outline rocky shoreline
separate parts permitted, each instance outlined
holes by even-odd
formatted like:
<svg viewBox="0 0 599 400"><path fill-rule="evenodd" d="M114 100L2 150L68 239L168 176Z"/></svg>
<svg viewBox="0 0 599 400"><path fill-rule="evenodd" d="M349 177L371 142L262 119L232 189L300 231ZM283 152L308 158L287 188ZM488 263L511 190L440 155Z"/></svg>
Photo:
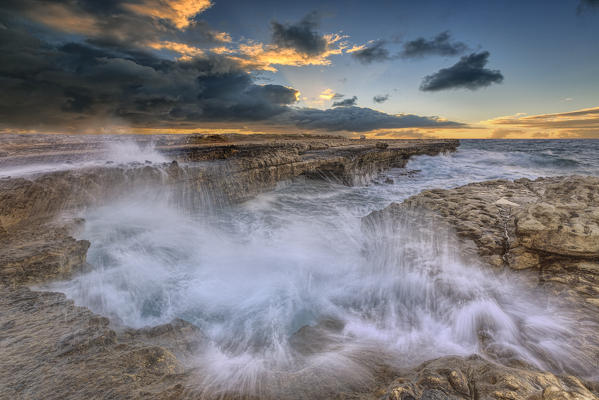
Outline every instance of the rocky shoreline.
<svg viewBox="0 0 599 400"><path fill-rule="evenodd" d="M0 180L0 238L3 244L0 254L0 349L3 355L0 367L0 398L155 398L159 399L198 398L202 390L193 386L194 371L185 361L201 343L201 333L192 325L181 320L149 329L130 329L112 324L108 319L94 314L85 308L76 306L62 294L33 290L29 287L57 279L65 279L85 267L86 253L91 243L71 237L85 221L71 216L78 210L117 198L121 193L144 188L161 188L169 191L187 207L217 206L221 203L244 201L272 188L279 182L298 177L329 179L348 185L367 180L386 168L404 166L411 155L454 151L459 144L457 140L392 140L388 141L352 140L337 137L287 136L272 138L261 135L253 137L191 135L173 139L169 135L155 140L156 150L176 161L160 164L147 162L122 165L110 161L104 165L34 174L26 177L5 177ZM0 165L18 165L33 161L41 163L56 158L74 160L104 151L100 140L90 144L77 138L43 138L32 137L28 142L4 146L0 156Z"/></svg>
<svg viewBox="0 0 599 400"><path fill-rule="evenodd" d="M461 253L492 273L507 269L514 272L531 288L540 288L551 293L571 310L575 315L580 343L577 350L581 350L595 367L589 382L572 375L557 375L537 369L518 360L511 360L503 365L476 356L468 358L447 357L425 363L418 368L408 371L387 389L385 396L390 399L436 398L549 399L598 399L599 379L597 365L599 358L599 252L599 178L583 176L566 176L549 178L489 181L471 184L448 190L435 189L424 191L399 203L395 203L364 218L366 226L378 223L392 224L408 214L415 213L421 218L432 219L438 227L444 227L455 233Z"/></svg>
<svg viewBox="0 0 599 400"><path fill-rule="evenodd" d="M220 138L193 135L174 142L169 136L158 141L157 149L179 161L163 164L143 163L131 166L110 164L77 170L58 171L29 177L0 179L0 240L0 351L0 397L32 399L140 398L167 399L202 398L202 388L194 387L193 353L202 343L202 332L182 319L151 328L129 330L74 304L62 294L33 290L31 286L67 277L84 267L89 242L71 237L84 221L72 217L73 211L103 203L132 188L164 186L189 206L214 206L221 202L240 202L272 188L279 182L298 177L333 179L347 185L363 182L388 167L403 167L411 155L455 151L458 141L361 141L327 137L284 137L274 142L258 138ZM581 338L585 353L599 361L599 346L595 328L599 319L599 281L599 179L586 176L476 183L449 190L429 190L363 218L366 227L376 221L391 225L407 212L416 212L456 233L462 253L493 273L506 268L518 275L530 286L552 290L580 316ZM443 357L403 371L388 372L366 392L324 395L323 398L403 399L598 399L599 382L565 374L542 371L515 358L509 362L473 356L469 357ZM80 141L63 140L37 152L38 141L2 150L0 163L18 163L26 160L102 151L100 144L85 149ZM315 334L311 327L299 331L297 336ZM241 398L237 393L221 393L221 398ZM310 398L308 394L294 393L289 397Z"/></svg>

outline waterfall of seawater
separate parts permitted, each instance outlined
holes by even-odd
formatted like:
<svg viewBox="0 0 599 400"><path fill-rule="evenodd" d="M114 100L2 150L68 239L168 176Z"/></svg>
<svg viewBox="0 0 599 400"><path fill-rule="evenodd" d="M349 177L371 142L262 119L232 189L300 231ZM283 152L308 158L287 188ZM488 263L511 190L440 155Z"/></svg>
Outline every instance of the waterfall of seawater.
<svg viewBox="0 0 599 400"><path fill-rule="evenodd" d="M193 210L177 207L170 197L159 191L128 195L119 201L85 212L86 225L80 236L92 242L87 259L94 269L53 287L76 301L127 326L140 327L165 323L178 316L200 327L206 340L195 356L199 386L212 393L238 392L254 394L301 389L306 393L366 386L381 368L400 368L445 355L469 355L475 353L500 361L518 359L547 370L589 372L593 363L577 350L573 318L546 294L520 283L507 272L498 273L463 260L453 244L453 233L439 228L429 216L406 214L393 221L375 218L364 225L361 218L370 210L384 206L397 188L398 184L354 188L307 180L287 184L244 204Z"/></svg>

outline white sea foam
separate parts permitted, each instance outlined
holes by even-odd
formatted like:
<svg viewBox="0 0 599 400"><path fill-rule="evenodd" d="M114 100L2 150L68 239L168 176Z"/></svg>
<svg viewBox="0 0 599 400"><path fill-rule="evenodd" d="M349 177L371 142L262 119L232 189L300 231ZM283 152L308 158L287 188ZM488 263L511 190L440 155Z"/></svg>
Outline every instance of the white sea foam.
<svg viewBox="0 0 599 400"><path fill-rule="evenodd" d="M0 169L0 177L23 177L59 171L75 170L85 168L103 166L108 164L121 165L125 165L135 163L163 163L169 161L168 159L157 151L152 142L141 144L131 140L123 140L116 142L112 140L106 140L102 147L84 156L75 153L71 156L78 156L74 161L65 160L65 155L58 155L53 157L49 156L42 162L35 162L26 164L12 165L3 165Z"/></svg>
<svg viewBox="0 0 599 400"><path fill-rule="evenodd" d="M338 384L357 385L368 382L369 376L381 363L395 367L415 364L444 355L466 355L477 353L499 360L518 358L541 368L589 375L593 363L578 351L573 341L574 319L545 293L520 285L510 273L497 274L466 261L455 252L452 233L440 230L428 216L405 215L396 223L376 219L364 229L360 218L370 211L442 181L447 184L468 182L470 172L475 177L512 174L510 168L492 170L482 164L480 154L445 155L439 158L419 157L409 163L423 172L409 178L397 170L388 173L396 179L396 184L350 188L324 182L305 181L287 185L241 205L208 212L178 209L161 193L135 195L87 212L84 237L92 242L88 258L94 270L54 286L79 303L126 325L137 327L161 324L178 317L197 325L208 339L195 356L200 387L215 392L242 391L252 395L283 385L321 392ZM514 155L496 155L499 164Z"/></svg>

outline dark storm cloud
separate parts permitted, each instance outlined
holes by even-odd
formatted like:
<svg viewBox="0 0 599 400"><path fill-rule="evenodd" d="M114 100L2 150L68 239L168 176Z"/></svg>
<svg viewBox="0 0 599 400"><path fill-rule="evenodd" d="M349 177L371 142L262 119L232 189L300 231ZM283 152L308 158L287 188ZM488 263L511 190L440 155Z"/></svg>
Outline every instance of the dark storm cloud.
<svg viewBox="0 0 599 400"><path fill-rule="evenodd" d="M302 20L295 24L284 24L274 21L272 23L272 41L278 46L284 48L291 48L296 50L301 53L312 55L317 55L323 53L327 47L327 42L325 38L316 31L319 23L317 12L312 12L304 17Z"/></svg>
<svg viewBox="0 0 599 400"><path fill-rule="evenodd" d="M369 108L355 107L338 107L333 109L322 110L310 108L291 109L287 112L275 117L277 121L289 124L294 124L298 127L304 129L334 131L364 132L381 129L391 129L425 127L453 127L460 126L461 124L449 121L443 121L433 117L426 117L408 114L396 115L392 115L380 112Z"/></svg>
<svg viewBox="0 0 599 400"><path fill-rule="evenodd" d="M589 10L594 9L599 10L599 0L580 0L580 2L578 6L578 13L582 13L586 10Z"/></svg>
<svg viewBox="0 0 599 400"><path fill-rule="evenodd" d="M387 94L383 95L377 95L373 97L373 101L377 103L382 103L388 100L389 99L389 95Z"/></svg>
<svg viewBox="0 0 599 400"><path fill-rule="evenodd" d="M222 38L204 22L190 17L184 29L179 26L182 20L175 20L169 7L169 3L157 0L3 0L0 8L7 14L13 14L13 19L24 17L58 31L83 35L90 39L125 43L129 46L146 44L151 42L164 41L173 41L197 45L221 42ZM150 12L142 13L134 11L136 6L152 7Z"/></svg>
<svg viewBox="0 0 599 400"><path fill-rule="evenodd" d="M335 101L332 105L332 107L344 107L355 106L357 102L357 98L356 96L352 96L354 97L350 98L336 102Z"/></svg>
<svg viewBox="0 0 599 400"><path fill-rule="evenodd" d="M404 44L401 56L405 58L418 58L431 55L449 56L453 56L461 54L468 49L464 43L458 42L451 42L451 37L448 31L439 34L435 37L431 39L419 38Z"/></svg>
<svg viewBox="0 0 599 400"><path fill-rule="evenodd" d="M26 29L15 27L0 32L0 48L5 62L0 64L0 78L3 90L0 94L0 118L3 123L27 127L39 126L42 122L48 125L73 124L80 120L99 118L118 118L141 125L160 122L201 121L245 121L264 120L285 111L287 105L295 103L297 91L280 85L255 85L250 74L233 62L219 57L197 59L186 62L180 62L163 59L135 48L119 47L102 47L83 42L53 45L29 34Z"/></svg>
<svg viewBox="0 0 599 400"><path fill-rule="evenodd" d="M254 96L258 98L266 99L273 104L285 105L294 103L296 100L297 91L280 85L266 84L268 85L259 86L255 85L250 88L247 92L250 96Z"/></svg>
<svg viewBox="0 0 599 400"><path fill-rule="evenodd" d="M75 131L84 128L103 127L113 122L116 126L149 127L195 127L204 122L258 122L262 124L281 124L313 129L364 131L370 129L417 126L442 126L454 124L427 117L389 115L365 108L351 107L356 101L348 98L347 106L324 111L304 108L294 108L299 92L292 88L273 84L257 85L247 64L233 58L208 52L178 60L167 58L146 42L198 37L209 42L211 29L194 19L158 18L131 12L126 4L167 4L158 0L97 2L89 0L6 0L0 4L0 88L0 129L17 129ZM296 30L287 28L287 39L297 47L299 42L290 39L289 32L300 32L306 27L313 33L314 23L312 15L298 24ZM320 45L309 46L304 43L304 51L317 51Z"/></svg>
<svg viewBox="0 0 599 400"><path fill-rule="evenodd" d="M369 64L373 62L378 62L390 60L391 58L389 51L384 47L386 43L385 41L377 41L366 47L360 50L355 51L350 54L362 64Z"/></svg>
<svg viewBox="0 0 599 400"><path fill-rule="evenodd" d="M480 53L473 53L467 56L462 57L459 62L448 68L441 69L436 73L425 77L420 87L421 91L436 91L450 89L464 88L474 90L491 85L493 83L501 83L504 78L499 70L493 70L484 68L488 61L489 53L485 51Z"/></svg>

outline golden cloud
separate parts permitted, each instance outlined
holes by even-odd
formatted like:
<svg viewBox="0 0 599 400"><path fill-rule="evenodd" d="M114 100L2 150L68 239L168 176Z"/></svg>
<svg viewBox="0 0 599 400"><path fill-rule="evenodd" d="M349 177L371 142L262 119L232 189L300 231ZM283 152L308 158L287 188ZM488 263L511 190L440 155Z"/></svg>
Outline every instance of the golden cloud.
<svg viewBox="0 0 599 400"><path fill-rule="evenodd" d="M27 14L29 18L61 31L89 35L95 35L103 33L96 17L79 9L62 4L49 2L43 6L43 12L38 8L32 8ZM144 0L140 2L124 4L123 7L137 14L170 21L179 29L183 29L189 26L193 17L212 6L211 0ZM226 32L216 32L212 35L216 41L230 42L231 38ZM118 37L122 32L114 31L110 33Z"/></svg>
<svg viewBox="0 0 599 400"><path fill-rule="evenodd" d="M482 125L494 129L496 136L504 136L514 137L520 133L525 137L599 137L599 107L593 107L568 112L534 115L528 115L521 113L511 116L500 117L482 122Z"/></svg>
<svg viewBox="0 0 599 400"><path fill-rule="evenodd" d="M194 57L203 55L204 53L202 49L182 43L170 41L164 41L160 42L147 43L148 47L158 50L169 50L180 54L179 60L189 60Z"/></svg>
<svg viewBox="0 0 599 400"><path fill-rule="evenodd" d="M229 43L233 42L231 37L228 33L224 32L213 32L212 35L214 39L220 42Z"/></svg>
<svg viewBox="0 0 599 400"><path fill-rule="evenodd" d="M210 36L217 42L225 43L230 45L201 49L191 44L168 40L158 41L154 39L142 44L156 50L168 50L178 53L178 60L187 60L210 52L223 55L236 62L241 66L248 69L276 72L278 66L306 66L311 65L326 66L331 64L330 56L342 54L350 45L344 41L348 36L333 33L323 35L326 45L324 51L318 54L308 54L293 48L285 48L272 44L268 44L252 41L236 44L228 32L210 32ZM186 29L192 22L193 17L212 6L212 0L142 0L135 3L127 3L122 6L136 14L162 20L168 20L179 29ZM95 16L76 8L66 6L62 4L48 4L41 13L38 9L31 11L29 16L35 20L56 29L66 32L93 36L107 33L100 20ZM131 31L115 29L108 33L122 40L126 40Z"/></svg>
<svg viewBox="0 0 599 400"><path fill-rule="evenodd" d="M329 57L335 55L342 54L347 45L342 41L346 36L335 34L327 34L323 36L327 43L325 51L319 54L313 55L300 52L292 48L282 48L274 44L266 44L258 42L251 42L239 45L236 55L229 57L245 67L255 69L275 72L277 65L297 66L318 65L324 66L332 64ZM222 51L224 48L216 48Z"/></svg>
<svg viewBox="0 0 599 400"><path fill-rule="evenodd" d="M146 0L137 4L127 4L125 7L134 12L139 14L148 16L159 19L165 19L170 21L179 29L184 29L190 25L192 17L202 12L212 6L211 0Z"/></svg>
<svg viewBox="0 0 599 400"><path fill-rule="evenodd" d="M332 89L328 88L324 90L319 94L319 98L326 100L332 100L336 93L332 90Z"/></svg>
<svg viewBox="0 0 599 400"><path fill-rule="evenodd" d="M353 45L352 47L346 50L346 53L351 53L362 50L366 48L366 45Z"/></svg>

